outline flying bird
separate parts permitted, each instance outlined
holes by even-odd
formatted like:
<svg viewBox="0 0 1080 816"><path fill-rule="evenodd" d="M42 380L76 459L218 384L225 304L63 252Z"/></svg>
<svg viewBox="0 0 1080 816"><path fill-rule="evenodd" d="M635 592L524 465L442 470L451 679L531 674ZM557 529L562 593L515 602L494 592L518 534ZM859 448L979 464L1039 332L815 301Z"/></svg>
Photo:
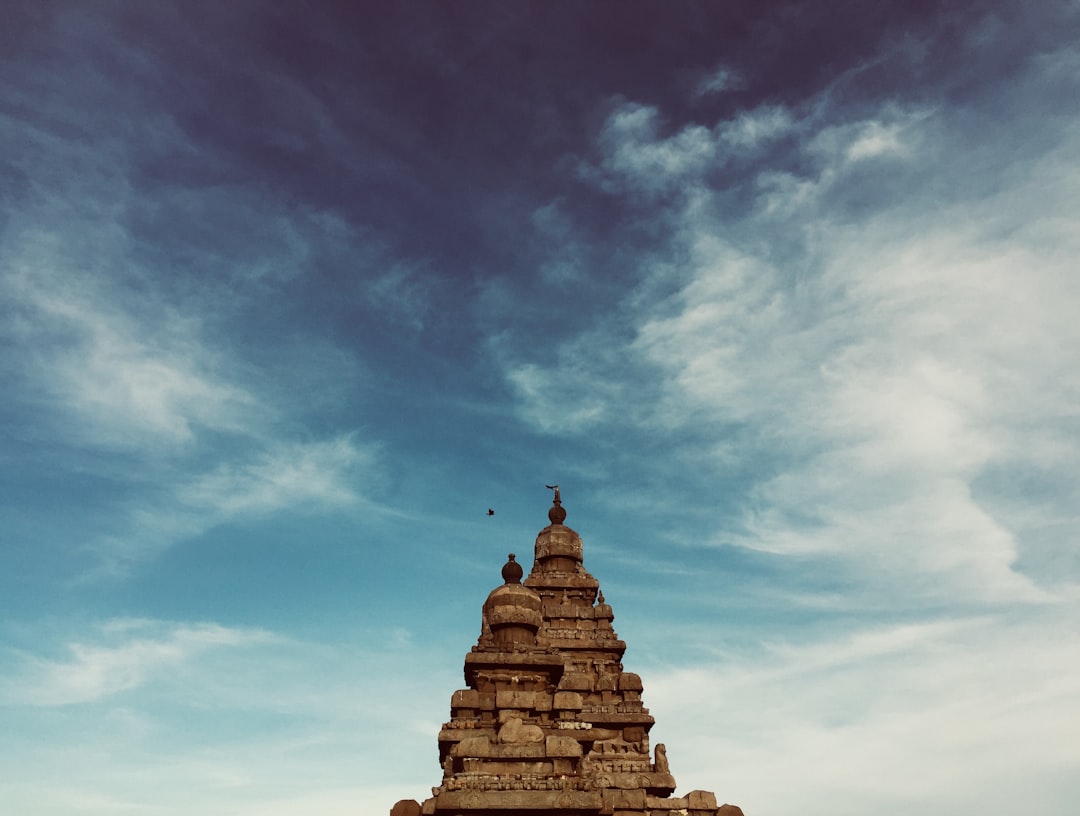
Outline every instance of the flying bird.
<svg viewBox="0 0 1080 816"><path fill-rule="evenodd" d="M487 511L487 515L489 516L493 516L495 513L496 512L492 509L490 507Z"/></svg>

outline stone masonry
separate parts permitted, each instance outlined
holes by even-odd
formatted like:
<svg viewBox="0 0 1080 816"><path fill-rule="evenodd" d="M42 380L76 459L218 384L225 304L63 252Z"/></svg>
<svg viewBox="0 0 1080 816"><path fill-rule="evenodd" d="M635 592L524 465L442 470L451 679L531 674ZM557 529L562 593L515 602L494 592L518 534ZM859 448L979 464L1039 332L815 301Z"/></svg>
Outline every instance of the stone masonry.
<svg viewBox="0 0 1080 816"><path fill-rule="evenodd" d="M453 693L450 718L438 737L443 780L422 804L410 799L397 802L390 816L516 816L520 814L572 816L742 816L740 808L730 805L718 806L713 792L693 791L679 798L662 743L650 754L649 731L655 721L642 701L642 678L623 669L622 659L626 646L612 628L613 614L595 578L584 569L580 535L563 524L566 515L557 486L548 526L537 535L532 570L522 584L523 570L512 554L502 571L504 583L491 592L484 604L481 636L464 661L466 688Z"/></svg>

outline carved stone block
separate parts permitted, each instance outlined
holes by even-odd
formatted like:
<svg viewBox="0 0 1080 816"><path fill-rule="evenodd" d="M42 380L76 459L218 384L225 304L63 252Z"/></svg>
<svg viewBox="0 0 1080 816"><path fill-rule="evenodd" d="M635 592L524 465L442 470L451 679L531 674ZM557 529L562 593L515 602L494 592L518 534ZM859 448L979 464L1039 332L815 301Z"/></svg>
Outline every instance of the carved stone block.
<svg viewBox="0 0 1080 816"><path fill-rule="evenodd" d="M575 692L559 691L554 694L553 703L553 709L561 711L567 710L576 711L580 711L583 706L583 702L581 694Z"/></svg>
<svg viewBox="0 0 1080 816"><path fill-rule="evenodd" d="M582 746L577 740L570 737L552 735L546 737L545 748L547 757L581 757L583 753Z"/></svg>

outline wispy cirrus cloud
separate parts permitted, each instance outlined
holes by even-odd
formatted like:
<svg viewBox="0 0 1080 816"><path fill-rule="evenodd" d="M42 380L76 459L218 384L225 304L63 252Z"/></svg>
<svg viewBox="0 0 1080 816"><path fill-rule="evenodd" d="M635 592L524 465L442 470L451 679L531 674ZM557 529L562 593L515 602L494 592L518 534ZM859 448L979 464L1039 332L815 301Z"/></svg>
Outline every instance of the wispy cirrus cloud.
<svg viewBox="0 0 1080 816"><path fill-rule="evenodd" d="M383 633L374 623L368 631L350 630L355 648L344 654L337 644L288 637L266 629L204 622L117 618L90 625L66 622L64 639L56 644L49 624L23 632L25 647L5 650L0 673L0 709L4 710L5 730L0 757L12 772L0 784L6 803L43 813L188 812L192 807L208 813L233 813L239 802L282 813L317 804L329 813L355 812L357 806L381 807L406 795L414 757L426 754L443 712L445 699L418 692L418 684L431 681L417 652L381 642ZM370 668L374 663L393 670L400 678L392 689ZM454 673L438 671L438 682L451 688ZM426 761L424 777L438 774L437 765ZM55 732L65 735L61 741L41 738ZM402 733L402 711L411 718Z"/></svg>
<svg viewBox="0 0 1080 816"><path fill-rule="evenodd" d="M237 465L226 461L178 490L178 497L181 503L202 513L210 509L224 517L235 517L243 514L264 512L295 504L304 505L314 502L324 506L350 504L358 498L345 475L352 469L367 470L374 466L374 449L359 447L350 436L325 441L285 444L262 452L253 460Z"/></svg>
<svg viewBox="0 0 1080 816"><path fill-rule="evenodd" d="M578 164L581 179L598 184L604 191L656 197L693 191L701 184L706 174L717 172L729 162L757 156L773 142L791 133L799 123L785 107L767 105L738 113L734 118L722 121L710 128L697 123L676 127L664 121L658 108L624 101L609 116L597 139L599 159Z"/></svg>
<svg viewBox="0 0 1080 816"><path fill-rule="evenodd" d="M717 527L716 541L786 554L844 554L871 592L902 592L911 597L1047 601L1036 577L1015 569L1028 545L1027 531L998 512L1001 484L992 489L982 477L997 469L1060 474L1080 466L1075 395L1080 383L1068 349L1080 344L1072 312L1080 299L1071 260L1077 248L1077 143L1070 123L1054 121L1055 132L1027 153L1014 151L1014 133L980 134L980 151L968 152L974 110L934 110L920 103L905 109L890 101L851 117L824 99L797 111L772 108L740 114L707 130L694 123L667 136L656 127L659 112L629 103L614 113L598 146L602 171L639 190L681 189L664 214L673 231L640 264L641 282L620 310L559 347L553 364L528 361L506 368L522 417L542 428L584 433L605 423L632 423L662 432L675 444L690 429L696 450L714 450L714 469L736 460L768 462L744 485L741 513ZM758 148L783 133L788 141L770 146L769 162L735 182L737 189L717 188L712 173L733 155L755 162ZM1036 60L1016 86L1054 88L1064 53L1056 60ZM971 181L975 166L993 154L1005 162L996 188ZM1069 517L1075 491L1063 481L1048 500ZM1003 95L1020 109L1033 102L1009 89Z"/></svg>
<svg viewBox="0 0 1080 816"><path fill-rule="evenodd" d="M132 481L128 498L114 506L113 531L83 543L101 562L88 576L123 575L131 565L226 521L244 521L298 506L344 507L357 499L356 481L377 467L377 447L348 431L320 439L290 439L282 430L296 410L296 401L260 372L231 344L218 344L221 322L229 319L217 305L204 312L199 305L214 297L217 282L188 299L178 298L136 258L131 237L116 223L114 240L94 253L80 255L57 234L15 225L8 228L0 286L6 296L2 331L26 351L22 357L8 359L9 375L18 386L8 406L14 428L32 419L36 435L51 427L51 442L97 455L82 468L95 467L113 479ZM94 224L74 222L67 225L76 236L94 228ZM335 361L315 342L319 358ZM233 308L244 308L240 297Z"/></svg>
<svg viewBox="0 0 1080 816"><path fill-rule="evenodd" d="M350 434L331 439L312 442L273 443L257 446L252 452L226 458L208 471L196 471L164 480L152 494L130 503L114 522L115 531L87 544L98 564L78 580L124 577L136 563L153 557L186 540L193 539L222 524L248 524L287 513L306 514L340 511L370 505L364 494L380 484L382 471L377 445L357 442Z"/></svg>
<svg viewBox="0 0 1080 816"><path fill-rule="evenodd" d="M991 810L1003 801L1053 802L1075 790L1075 770L1080 759L1067 730L1080 711L1080 685L1077 681L1075 634L1056 617L1036 614L1019 618L993 616L875 627L801 644L777 643L757 654L740 653L713 665L676 670L661 668L645 673L646 701L658 719L657 739L676 732L668 748L677 779L691 787L709 782L729 801L754 801L763 814L782 814L797 808L812 813L840 812L856 816L868 802L892 802L897 809L914 800L929 812L945 814L978 804ZM814 787L834 793L808 802L798 792ZM715 782L717 769L723 769L723 782Z"/></svg>
<svg viewBox="0 0 1080 816"><path fill-rule="evenodd" d="M93 446L131 448L151 444L180 445L193 441L197 428L236 432L244 428L259 407L253 395L227 378L221 354L216 354L200 339L198 321L162 304L142 299L135 314L120 303L127 293L113 289L91 271L80 276L71 260L49 252L48 246L39 246L8 262L16 268L2 280L9 314L8 334L27 350L20 375L27 393L39 409L58 411L72 441Z"/></svg>
<svg viewBox="0 0 1080 816"><path fill-rule="evenodd" d="M87 66L75 81L62 71L34 73L33 85L41 100L63 97L57 84L76 82L88 107L114 110L110 118L87 114L73 123L71 106L31 103L29 91L2 118L12 138L5 165L14 181L0 201L0 336L21 352L5 356L3 374L11 386L4 409L6 423L25 450L47 451L49 465L109 481L109 494L92 508L98 523L70 547L92 553L100 562L87 576L125 575L131 566L226 521L245 523L299 506L342 508L357 500L357 482L371 485L379 448L350 427L323 428L313 417L347 387L361 362L320 326L307 334L273 330L292 313L321 308L308 293L326 289L322 270L347 258L349 271L375 283L348 293L362 307L419 326L428 307L423 285L362 227L347 222L335 211L280 202L251 187L245 167L223 145L200 142L195 123L155 103L133 115L131 105L114 100L113 64L76 49L66 57ZM143 64L139 74L145 86L168 81L156 56L134 47L118 49L116 60ZM280 79L307 103L318 105L297 83ZM330 123L320 122L322 137L332 138ZM57 25L74 24L70 12ZM314 276L318 286L300 285Z"/></svg>
<svg viewBox="0 0 1080 816"><path fill-rule="evenodd" d="M214 649L233 649L265 644L274 638L265 631L226 627L216 624L186 624L164 627L158 622L134 619L116 619L101 625L97 642L68 644L68 657L54 660L24 655L17 676L6 678L3 703L7 705L61 706L93 702L126 691L131 691L169 672L176 672Z"/></svg>

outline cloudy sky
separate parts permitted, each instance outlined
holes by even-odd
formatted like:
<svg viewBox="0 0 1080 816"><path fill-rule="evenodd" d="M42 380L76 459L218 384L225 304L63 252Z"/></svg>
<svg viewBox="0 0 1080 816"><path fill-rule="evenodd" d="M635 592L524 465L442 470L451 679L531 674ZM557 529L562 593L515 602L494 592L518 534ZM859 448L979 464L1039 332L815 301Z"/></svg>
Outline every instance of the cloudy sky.
<svg viewBox="0 0 1080 816"><path fill-rule="evenodd" d="M681 788L711 790L755 816L1027 812L1071 816L1080 797L1080 362L1080 9L1076 2L593 3L71 2L0 1L0 800L18 816L378 814L440 782L435 738L479 629L480 606L511 550L528 563L556 481L609 603Z"/></svg>

